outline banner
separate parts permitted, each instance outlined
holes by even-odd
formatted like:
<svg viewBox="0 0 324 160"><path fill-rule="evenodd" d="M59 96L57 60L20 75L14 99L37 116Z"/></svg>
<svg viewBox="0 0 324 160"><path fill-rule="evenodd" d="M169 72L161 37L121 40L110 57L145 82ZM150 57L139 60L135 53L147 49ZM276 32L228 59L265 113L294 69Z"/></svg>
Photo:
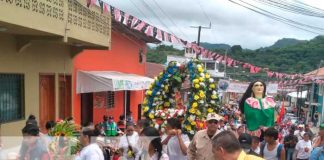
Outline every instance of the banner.
<svg viewBox="0 0 324 160"><path fill-rule="evenodd" d="M240 93L245 93L246 89L247 89L249 84L247 83L233 82L232 81L227 89L227 92Z"/></svg>
<svg viewBox="0 0 324 160"><path fill-rule="evenodd" d="M267 94L276 94L278 90L278 84L276 83L269 83L266 88L267 88Z"/></svg>
<svg viewBox="0 0 324 160"><path fill-rule="evenodd" d="M229 80L225 80L221 79L218 83L218 91L221 92L226 92L241 93L245 93L245 92L249 85L249 83L239 82L230 82ZM266 85L267 94L276 94L278 90L278 84L276 83L270 83Z"/></svg>

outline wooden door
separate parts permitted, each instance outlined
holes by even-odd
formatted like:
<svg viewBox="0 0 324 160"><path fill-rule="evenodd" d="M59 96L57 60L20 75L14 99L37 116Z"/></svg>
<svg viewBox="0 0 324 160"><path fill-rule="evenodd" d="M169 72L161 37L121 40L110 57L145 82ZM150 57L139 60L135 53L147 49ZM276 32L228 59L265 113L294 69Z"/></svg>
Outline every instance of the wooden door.
<svg viewBox="0 0 324 160"><path fill-rule="evenodd" d="M71 83L71 76L69 75L60 75L59 78L59 118L64 119L71 117L72 107L71 98L72 94Z"/></svg>
<svg viewBox="0 0 324 160"><path fill-rule="evenodd" d="M39 125L41 129L41 131L44 131L46 122L50 120L54 120L55 122L55 75L40 75L40 79L39 84L40 88L39 89L39 96L40 101L39 108Z"/></svg>
<svg viewBox="0 0 324 160"><path fill-rule="evenodd" d="M81 123L84 127L85 126L89 124L89 122L93 122L93 93L82 93L81 96Z"/></svg>

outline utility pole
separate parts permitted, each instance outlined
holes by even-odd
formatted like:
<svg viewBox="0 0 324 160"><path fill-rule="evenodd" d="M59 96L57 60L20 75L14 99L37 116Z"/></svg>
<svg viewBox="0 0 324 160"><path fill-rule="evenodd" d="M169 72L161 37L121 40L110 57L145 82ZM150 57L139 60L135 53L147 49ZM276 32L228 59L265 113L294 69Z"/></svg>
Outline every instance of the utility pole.
<svg viewBox="0 0 324 160"><path fill-rule="evenodd" d="M225 60L224 71L224 75L225 79L227 78L226 75L227 77L226 72L227 66L226 62L227 58L227 53L228 49L226 49L225 54Z"/></svg>
<svg viewBox="0 0 324 160"><path fill-rule="evenodd" d="M314 96L314 92L316 77L317 76L319 71L321 67L321 65L323 61L324 60L321 60L318 66L318 68L313 78L312 79L312 83L311 90L310 95L311 93L309 103L309 110L311 117L310 121L311 119L311 122L313 118L312 113L312 105L311 105L313 101ZM309 117L307 113L306 115L306 123L310 122L309 121Z"/></svg>
<svg viewBox="0 0 324 160"><path fill-rule="evenodd" d="M211 21L208 27L202 26L189 26L192 28L198 28L198 36L197 45L200 46L200 41L201 29L211 29ZM199 58L197 52L196 55L197 60Z"/></svg>

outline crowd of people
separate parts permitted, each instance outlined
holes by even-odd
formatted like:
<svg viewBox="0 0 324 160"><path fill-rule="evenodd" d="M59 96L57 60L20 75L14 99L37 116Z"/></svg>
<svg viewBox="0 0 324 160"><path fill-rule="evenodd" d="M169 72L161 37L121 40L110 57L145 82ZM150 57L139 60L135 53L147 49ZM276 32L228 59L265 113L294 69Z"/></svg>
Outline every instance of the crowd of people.
<svg viewBox="0 0 324 160"><path fill-rule="evenodd" d="M123 121L114 122L113 117L109 116L104 116L103 121L95 125L90 124L83 127L79 135L79 140L82 146L81 151L75 157L75 159L84 160L120 160L124 159L131 160L214 160L232 160L237 159L256 160L260 159L273 160L309 160L319 160L324 159L324 124L321 124L318 133L313 132L310 125L297 125L287 122L263 129L260 137L251 135L244 123L240 121L240 116L237 120L229 115L227 119L217 113L209 113L206 118L206 128L197 132L191 140L186 133L183 133L181 120L176 118L171 118L167 120L167 124L163 132L151 126L151 122L145 119L140 120L135 123L133 119L119 117ZM24 160L35 159L43 160L52 159L47 146L51 142L51 137L45 132L41 133L35 116L31 115L27 120L22 132L24 139L21 146L18 159ZM55 121L48 121L45 127L48 132L55 126ZM69 118L68 121L73 122L73 118Z"/></svg>

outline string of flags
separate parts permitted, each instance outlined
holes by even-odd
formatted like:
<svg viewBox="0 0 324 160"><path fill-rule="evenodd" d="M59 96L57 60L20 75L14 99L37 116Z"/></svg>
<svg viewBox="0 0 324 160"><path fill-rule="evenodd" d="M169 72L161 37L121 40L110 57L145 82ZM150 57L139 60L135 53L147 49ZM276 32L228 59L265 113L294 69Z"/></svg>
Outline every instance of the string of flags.
<svg viewBox="0 0 324 160"><path fill-rule="evenodd" d="M240 65L244 69L249 69L250 73L254 74L262 71L266 71L268 78L287 79L292 79L290 80L299 79L303 79L300 81L308 81L312 76L306 76L302 74L289 74L271 71L267 68L260 67L247 63L232 59L231 57L225 57L224 55L214 52L208 50L200 46L195 43L191 43L180 38L174 35L162 30L139 19L106 3L101 0L87 0L87 7L94 5L100 6L102 14L111 14L113 20L120 23L125 25L130 28L141 32L145 34L150 37L156 38L156 39L174 44L183 46L185 48L192 48L196 54L200 55L204 58L209 58L215 60L219 62L225 62L226 66L232 67Z"/></svg>

